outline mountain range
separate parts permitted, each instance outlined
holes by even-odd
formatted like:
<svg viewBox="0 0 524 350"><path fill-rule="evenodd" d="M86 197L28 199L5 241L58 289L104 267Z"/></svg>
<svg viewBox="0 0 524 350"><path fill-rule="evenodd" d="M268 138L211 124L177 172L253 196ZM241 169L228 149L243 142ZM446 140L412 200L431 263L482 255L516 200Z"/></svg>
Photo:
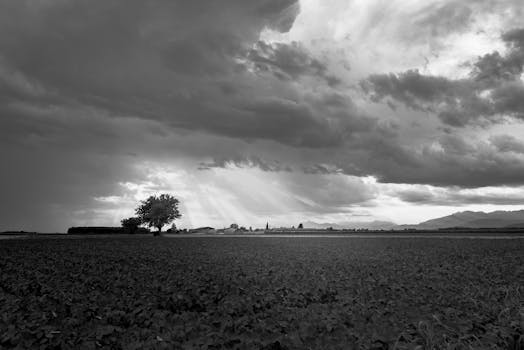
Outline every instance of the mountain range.
<svg viewBox="0 0 524 350"><path fill-rule="evenodd" d="M310 221L304 223L305 228L323 229L331 227L334 229L368 229L372 230L381 229L387 230L392 229L418 229L425 230L462 227L466 228L489 228L524 227L524 210L506 211L481 212L467 211L459 212L446 216L426 221L413 225L398 225L394 223L386 221L358 222L324 223L318 223Z"/></svg>

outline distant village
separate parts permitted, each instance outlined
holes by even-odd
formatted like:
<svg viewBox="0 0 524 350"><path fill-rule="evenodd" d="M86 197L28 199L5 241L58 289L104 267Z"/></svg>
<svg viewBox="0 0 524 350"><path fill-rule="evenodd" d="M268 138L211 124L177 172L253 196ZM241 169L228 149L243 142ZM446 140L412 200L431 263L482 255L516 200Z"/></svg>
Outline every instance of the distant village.
<svg viewBox="0 0 524 350"><path fill-rule="evenodd" d="M216 228L207 226L189 229L178 229L175 224L163 232L165 234L211 234L221 235L242 234L286 233L295 233L336 232L376 232L377 230L361 229L350 229L338 230L331 227L325 228L305 228L301 222L298 226L285 227L270 227L268 222L265 228L260 228L246 227L233 223L229 227L221 228ZM68 229L67 234L147 234L153 232L150 229L141 227L132 232L126 226L119 227L84 226L86 227L72 227ZM384 230L378 230L379 231L384 232Z"/></svg>
<svg viewBox="0 0 524 350"><path fill-rule="evenodd" d="M248 228L234 223L229 226L231 227L217 229L212 227L202 227L191 229L187 229L177 230L175 226L165 231L170 233L191 234L238 234L259 233L263 233L275 231L293 231L304 230L303 224L301 223L295 227L296 226L288 227L280 227L270 228L269 223L267 223L265 228L257 228L253 229L251 226ZM321 229L320 231L326 231L326 229ZM305 229L310 231L315 229Z"/></svg>
<svg viewBox="0 0 524 350"><path fill-rule="evenodd" d="M240 226L234 222L229 227L221 228L216 228L207 226L189 229L178 229L174 223L173 225L162 233L173 234L249 234L264 233L270 231L294 231L303 229L303 225L299 224L296 228L294 226L290 227L286 227L270 228L269 223L267 223L265 228L256 228ZM135 230L130 230L127 226L117 227L89 226L83 227L70 227L67 232L69 234L118 234L144 234L152 232L149 228L139 227Z"/></svg>

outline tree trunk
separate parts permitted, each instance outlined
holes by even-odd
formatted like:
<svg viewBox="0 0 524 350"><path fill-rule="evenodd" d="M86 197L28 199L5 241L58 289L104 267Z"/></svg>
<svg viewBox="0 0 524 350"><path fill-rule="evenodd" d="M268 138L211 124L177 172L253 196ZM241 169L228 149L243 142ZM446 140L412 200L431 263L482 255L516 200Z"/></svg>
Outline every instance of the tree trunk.
<svg viewBox="0 0 524 350"><path fill-rule="evenodd" d="M160 235L162 226L159 226L157 227L158 229L159 230L154 232L154 236L158 236Z"/></svg>

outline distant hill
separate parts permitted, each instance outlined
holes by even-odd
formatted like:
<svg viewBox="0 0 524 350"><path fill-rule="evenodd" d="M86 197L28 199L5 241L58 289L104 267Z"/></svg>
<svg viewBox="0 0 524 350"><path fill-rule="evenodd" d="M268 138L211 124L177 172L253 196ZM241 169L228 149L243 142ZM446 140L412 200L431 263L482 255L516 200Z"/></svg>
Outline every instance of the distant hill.
<svg viewBox="0 0 524 350"><path fill-rule="evenodd" d="M416 225L401 225L397 228L433 229L459 227L480 228L493 228L516 227L524 227L524 210L520 210L518 211L496 211L487 213L470 211L459 212L446 216L426 221Z"/></svg>
<svg viewBox="0 0 524 350"><path fill-rule="evenodd" d="M483 212L467 211L459 212L446 216L426 221L418 224L410 225L398 225L394 223L386 221L358 222L320 223L309 221L303 223L304 228L317 229L326 229L331 227L336 230L349 229L389 230L394 229L411 229L430 230L446 228L459 228L457 227L467 228L524 228L524 209L517 211L496 211L487 213Z"/></svg>

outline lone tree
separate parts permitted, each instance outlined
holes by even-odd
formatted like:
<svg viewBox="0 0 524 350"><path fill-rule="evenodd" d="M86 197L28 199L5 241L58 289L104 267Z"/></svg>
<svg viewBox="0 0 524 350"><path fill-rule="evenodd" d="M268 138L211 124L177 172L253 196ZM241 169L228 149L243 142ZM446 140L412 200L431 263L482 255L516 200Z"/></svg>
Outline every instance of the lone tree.
<svg viewBox="0 0 524 350"><path fill-rule="evenodd" d="M142 202L136 210L137 215L143 223L148 224L149 227L154 227L159 230L153 234L156 236L159 235L163 226L171 222L176 219L181 217L178 208L179 200L168 194L162 194L159 196L151 196Z"/></svg>
<svg viewBox="0 0 524 350"><path fill-rule="evenodd" d="M128 232L132 234L136 233L138 229L139 225L143 224L142 223L141 219L137 217L132 217L121 220L121 224L124 229Z"/></svg>

